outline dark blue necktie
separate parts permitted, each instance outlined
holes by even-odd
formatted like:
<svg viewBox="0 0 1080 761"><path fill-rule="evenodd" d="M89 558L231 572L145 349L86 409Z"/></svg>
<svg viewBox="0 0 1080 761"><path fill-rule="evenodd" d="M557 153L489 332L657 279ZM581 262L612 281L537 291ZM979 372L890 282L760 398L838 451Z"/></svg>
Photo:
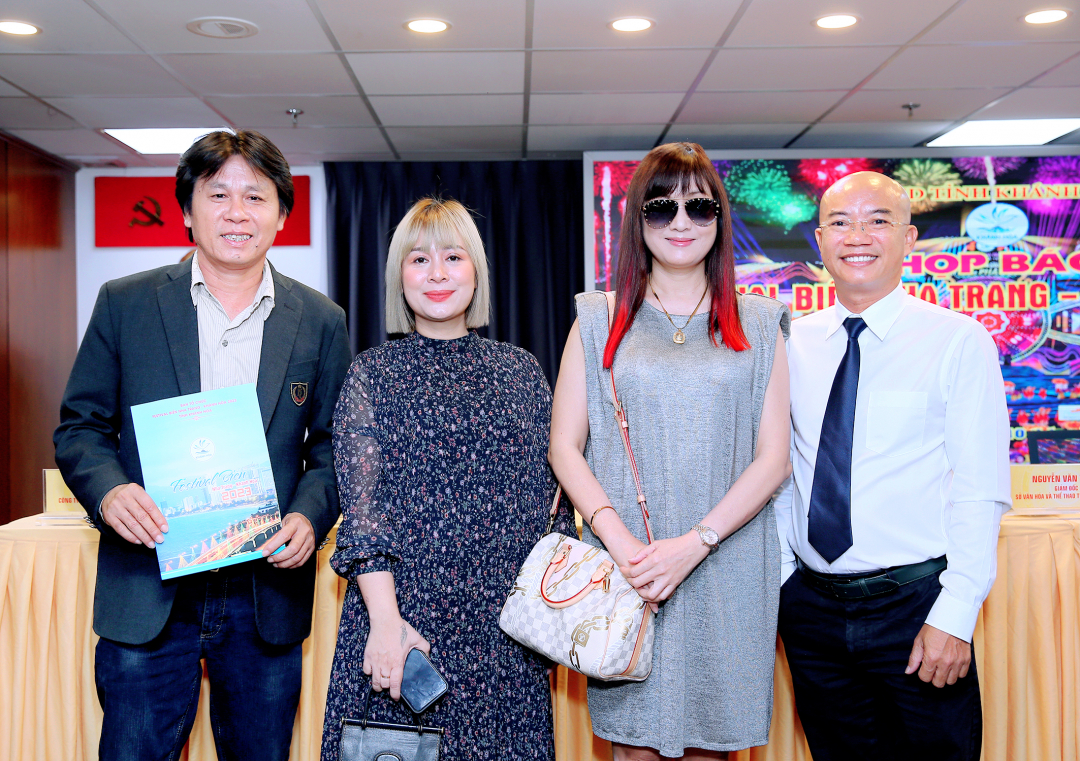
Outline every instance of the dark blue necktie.
<svg viewBox="0 0 1080 761"><path fill-rule="evenodd" d="M860 366L859 334L867 327L860 317L849 317L843 323L848 335L847 348L834 377L823 420L816 460L808 517L808 538L812 547L830 564L850 548L853 542L851 523L851 470L853 434Z"/></svg>

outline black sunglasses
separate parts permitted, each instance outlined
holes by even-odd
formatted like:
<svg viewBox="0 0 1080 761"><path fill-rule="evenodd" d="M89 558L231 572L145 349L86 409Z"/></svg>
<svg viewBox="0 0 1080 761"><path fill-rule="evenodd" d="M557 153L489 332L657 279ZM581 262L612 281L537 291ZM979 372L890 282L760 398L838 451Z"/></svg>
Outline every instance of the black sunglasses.
<svg viewBox="0 0 1080 761"><path fill-rule="evenodd" d="M697 226L706 227L712 224L717 218L719 211L719 203L710 197L686 199L682 201L671 199L654 199L645 203L642 207L645 223L652 228L661 229L671 224L678 214L680 205L684 205L688 218Z"/></svg>

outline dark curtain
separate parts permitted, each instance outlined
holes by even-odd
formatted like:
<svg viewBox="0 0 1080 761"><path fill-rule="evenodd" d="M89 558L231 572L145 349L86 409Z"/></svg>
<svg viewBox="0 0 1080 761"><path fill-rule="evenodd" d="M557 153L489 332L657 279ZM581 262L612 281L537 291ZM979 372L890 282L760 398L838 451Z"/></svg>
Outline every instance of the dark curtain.
<svg viewBox="0 0 1080 761"><path fill-rule="evenodd" d="M574 318L573 296L584 289L584 249L582 165L580 161L509 161L505 162L332 162L325 164L328 212L329 296L346 310L351 344L354 354L386 340L384 312L384 270L392 231L411 205L424 196L437 195L456 199L471 210L487 252L492 298L490 326L478 331L481 335L521 346L537 357L550 381L554 382L563 345Z"/></svg>

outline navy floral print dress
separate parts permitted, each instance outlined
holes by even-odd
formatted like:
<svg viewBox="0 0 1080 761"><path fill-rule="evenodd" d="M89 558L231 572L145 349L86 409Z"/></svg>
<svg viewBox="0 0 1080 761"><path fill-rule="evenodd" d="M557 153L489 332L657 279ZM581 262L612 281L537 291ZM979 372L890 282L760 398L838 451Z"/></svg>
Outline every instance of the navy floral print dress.
<svg viewBox="0 0 1080 761"><path fill-rule="evenodd" d="M443 761L554 759L548 662L509 639L497 626L501 608L526 557L546 527L555 485L547 461L552 392L535 358L521 348L480 338L474 333L449 341L413 335L360 353L349 370L334 416L334 452L343 516L331 565L348 583L327 699L322 751L322 761L337 761L342 718L360 718L370 679L361 670L370 620L355 580L360 574L384 570L393 573L401 616L431 643L431 660L450 684L448 693L423 715L423 724L444 728ZM412 712L385 693L372 695L371 719L413 724ZM573 524L565 499L554 529L568 534Z"/></svg>

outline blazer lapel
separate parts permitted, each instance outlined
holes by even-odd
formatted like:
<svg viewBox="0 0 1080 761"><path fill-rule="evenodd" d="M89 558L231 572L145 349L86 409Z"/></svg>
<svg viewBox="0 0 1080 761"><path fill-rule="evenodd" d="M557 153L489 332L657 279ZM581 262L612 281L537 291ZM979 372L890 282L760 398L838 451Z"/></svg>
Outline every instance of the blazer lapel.
<svg viewBox="0 0 1080 761"><path fill-rule="evenodd" d="M168 273L170 280L157 289L159 307L179 388L180 394L185 395L199 392L201 388L199 346L197 314L190 293L191 282L190 263L176 267Z"/></svg>
<svg viewBox="0 0 1080 761"><path fill-rule="evenodd" d="M281 394L289 362L303 311L303 301L290 291L291 282L271 267L275 285L275 305L264 324L263 337L257 387L257 392L265 431L268 429Z"/></svg>

